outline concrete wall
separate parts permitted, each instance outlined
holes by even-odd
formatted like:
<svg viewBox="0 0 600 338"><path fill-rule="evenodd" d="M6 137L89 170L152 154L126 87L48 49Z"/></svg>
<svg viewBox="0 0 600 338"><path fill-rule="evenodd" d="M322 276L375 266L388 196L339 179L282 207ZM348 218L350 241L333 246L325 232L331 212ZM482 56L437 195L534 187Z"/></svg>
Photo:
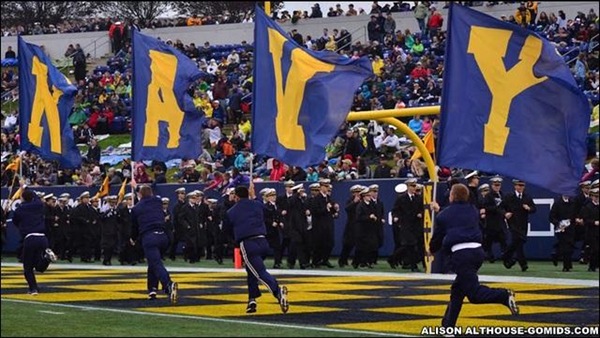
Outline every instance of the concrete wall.
<svg viewBox="0 0 600 338"><path fill-rule="evenodd" d="M178 27L144 30L145 33L156 37L160 36L163 40L169 39L173 40L180 39L186 44L193 42L200 45L209 40L212 45L238 43L245 39L249 43L253 41L253 23L245 24L231 24L215 26ZM40 45L44 45L51 57L55 59L62 58L69 44L79 43L86 53L90 53L94 57L100 57L110 52L110 46L107 32L89 32L81 33L25 36L26 41ZM355 40L366 41L366 26L369 20L369 15L365 16L312 19L301 21L294 25L290 23L282 25L285 30L291 30L293 26L298 29L301 34L316 37L321 36L323 28L338 29L345 28L352 33ZM539 7L539 11L553 12L557 13L560 9L564 10L568 18L572 18L580 11L587 14L590 8L594 8L596 13L600 13L598 2L542 2ZM485 6L473 7L495 17L514 14L518 4L500 5L489 8ZM418 30L417 23L411 12L407 13L394 13L398 28L403 30L407 28L414 32ZM17 37L1 37L1 52L2 58L9 45L16 49L17 45ZM438 8L441 12L447 19L447 9Z"/></svg>

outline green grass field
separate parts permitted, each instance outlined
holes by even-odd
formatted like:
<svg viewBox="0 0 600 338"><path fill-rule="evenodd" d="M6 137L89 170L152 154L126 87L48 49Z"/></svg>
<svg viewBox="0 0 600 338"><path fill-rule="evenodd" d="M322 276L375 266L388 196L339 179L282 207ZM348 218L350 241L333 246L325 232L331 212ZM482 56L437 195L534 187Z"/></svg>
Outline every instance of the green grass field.
<svg viewBox="0 0 600 338"><path fill-rule="evenodd" d="M177 318L160 316L162 314L136 313L110 309L92 308L85 310L70 307L26 302L17 302L3 299L1 305L1 337L58 337L73 336L92 337L96 336L109 337L178 337L182 336L193 337L201 336L206 337L269 337L346 337L377 336L366 333L354 333L348 330L339 330L320 328L287 327L278 325L238 323L231 321L217 321L213 319L181 316Z"/></svg>
<svg viewBox="0 0 600 338"><path fill-rule="evenodd" d="M4 256L2 270L1 337L46 336L133 336L205 336L318 337L394 335L415 333L415 326L438 324L446 302L451 281L429 280L421 274L412 274L402 270L391 270L384 260L376 268L367 270L348 268L319 269L306 276L292 276L300 270L277 269L276 278L290 287L293 312L282 315L271 297L259 298L259 316L245 315L245 274L231 272L232 265L229 261L222 265L207 261L192 265L181 260L164 262L176 280L180 281L182 298L175 306L169 305L163 294L151 305L145 298L145 263L133 267L116 265L107 270L98 263L80 264L78 258L72 263L55 263L45 274L38 274L42 292L36 297L25 294L26 284L15 258ZM523 302L524 317L515 317L517 321L509 321L505 309L465 304L463 325L546 325L550 323L577 323L593 323L598 312L597 287L588 281L598 281L598 273L588 273L585 266L576 264L573 273L563 273L550 262L530 262L530 270L524 273L517 269L506 270L501 264L485 264L480 275L489 277L484 284L516 289ZM504 276L502 281L490 281L491 276ZM329 275L341 272L357 272L362 274ZM533 280L525 277L545 277L545 280ZM267 268L272 267L272 260L266 260ZM184 268L200 268L196 272ZM559 285L546 285L552 281ZM221 273L219 268L229 268Z"/></svg>

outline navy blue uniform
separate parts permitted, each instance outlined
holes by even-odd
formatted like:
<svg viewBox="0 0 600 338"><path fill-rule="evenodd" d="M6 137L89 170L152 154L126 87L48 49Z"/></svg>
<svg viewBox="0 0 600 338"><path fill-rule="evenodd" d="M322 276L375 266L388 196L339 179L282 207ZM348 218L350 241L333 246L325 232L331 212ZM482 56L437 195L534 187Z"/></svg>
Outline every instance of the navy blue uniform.
<svg viewBox="0 0 600 338"><path fill-rule="evenodd" d="M442 249L450 254L451 267L456 274L455 282L452 284L450 301L442 321L442 327L454 327L461 309L465 296L474 304L495 303L508 305L509 299L509 294L507 290L490 288L479 284L477 273L484 260L484 251L481 245L482 235L479 226L479 212L475 207L467 202L452 203L438 214L430 246L431 252L434 253Z"/></svg>
<svg viewBox="0 0 600 338"><path fill-rule="evenodd" d="M277 281L266 269L263 259L269 252L269 245L265 236L266 232L264 217L264 205L260 202L247 199L241 199L226 214L225 226L232 230L236 243L239 243L247 274L247 281L250 300L260 297L261 293L258 286L258 282L265 284L271 293L279 300L280 296L280 289Z"/></svg>
<svg viewBox="0 0 600 338"><path fill-rule="evenodd" d="M49 243L45 233L46 232L44 214L44 203L35 195L32 201L21 203L14 213L13 218L13 223L18 229L23 239L23 252L22 254L24 274L29 287L29 293L37 294L38 288L37 282L35 276L34 269L39 272L45 272L51 261L44 256L46 248L49 248Z"/></svg>
<svg viewBox="0 0 600 338"><path fill-rule="evenodd" d="M160 281L165 292L169 292L168 288L172 281L161 259L161 254L165 252L169 246L169 238L165 228L165 219L162 207L162 203L161 199L155 196L149 196L141 199L131 210L132 226L132 239L140 238L141 242L148 265L147 276L147 280L148 292L158 289L158 282Z"/></svg>

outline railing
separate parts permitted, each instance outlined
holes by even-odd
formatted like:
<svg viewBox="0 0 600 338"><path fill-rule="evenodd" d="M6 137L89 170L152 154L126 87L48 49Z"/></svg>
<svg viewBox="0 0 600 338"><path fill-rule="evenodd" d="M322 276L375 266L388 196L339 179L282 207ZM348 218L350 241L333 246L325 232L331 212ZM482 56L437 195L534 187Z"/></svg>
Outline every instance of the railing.
<svg viewBox="0 0 600 338"><path fill-rule="evenodd" d="M109 43L110 43L110 39L108 37L108 31L106 36L102 36L95 39L86 45L82 47L82 50L84 50L84 54L86 49L89 49L92 45L93 47L93 52L88 54L93 55L93 58L97 58L97 52L98 48L99 48ZM78 51L66 56L63 60L67 60L72 58L77 52ZM57 69L62 70L70 66L70 65L65 64L59 66ZM101 39L105 39L105 41L99 44L97 43Z"/></svg>
<svg viewBox="0 0 600 338"><path fill-rule="evenodd" d="M338 47L335 51L337 53L341 50L348 46L351 46L353 42L366 36L366 26L362 26L357 28L351 32L348 33L351 34L352 39L348 42L348 43ZM356 36L356 33L360 30L364 31L360 35Z"/></svg>

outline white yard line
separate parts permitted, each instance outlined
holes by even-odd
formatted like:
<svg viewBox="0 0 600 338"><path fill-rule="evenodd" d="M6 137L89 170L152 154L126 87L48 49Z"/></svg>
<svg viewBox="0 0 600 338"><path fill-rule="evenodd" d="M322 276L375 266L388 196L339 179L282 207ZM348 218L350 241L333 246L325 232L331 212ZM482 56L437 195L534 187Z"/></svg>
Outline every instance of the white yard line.
<svg viewBox="0 0 600 338"><path fill-rule="evenodd" d="M274 275L328 276L346 276L369 277L389 277L453 281L456 275L412 273L375 272L367 271L303 270L279 269L269 269L268 271ZM498 276L480 275L479 280L483 282L519 283L534 284L562 285L592 287L599 287L599 280L587 280L573 279L512 276ZM144 265L136 266L105 266L78 264L55 264L50 267L49 272L54 268L67 269L113 270L123 270L139 272L146 272L148 268ZM175 267L167 267L167 270L172 273L179 272L208 272L213 273L218 272L246 274L244 269L226 268ZM2 267L22 267L21 263L2 263Z"/></svg>
<svg viewBox="0 0 600 338"><path fill-rule="evenodd" d="M342 329L301 325L261 322L246 320L218 318L197 316L157 313L138 311L132 310L116 309L97 307L76 305L33 301L8 299L2 298L2 302L9 302L25 304L31 304L44 305L90 311L101 311L126 314L172 318L177 318L197 320L202 320L222 323L235 324L244 324L262 326L303 330L329 332L334 332L350 334L358 334L384 336L398 336L409 337L411 336L394 333L390 333L370 331ZM48 313L53 311L38 311ZM284 316L290 316L289 313Z"/></svg>
<svg viewBox="0 0 600 338"><path fill-rule="evenodd" d="M64 312L49 311L45 310L40 310L37 312L49 314L60 315L64 314Z"/></svg>

